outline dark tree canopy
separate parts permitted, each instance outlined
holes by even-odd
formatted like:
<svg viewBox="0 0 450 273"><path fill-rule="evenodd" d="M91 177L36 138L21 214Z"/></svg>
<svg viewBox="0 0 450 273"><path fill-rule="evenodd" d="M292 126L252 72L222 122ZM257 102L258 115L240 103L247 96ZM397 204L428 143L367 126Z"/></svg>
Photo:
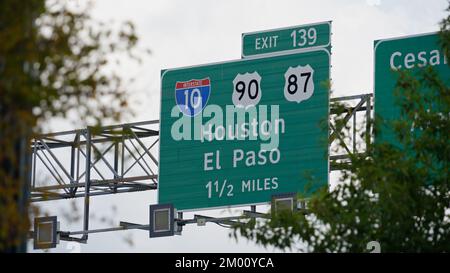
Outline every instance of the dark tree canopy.
<svg viewBox="0 0 450 273"><path fill-rule="evenodd" d="M0 6L0 104L0 212L0 251L15 251L29 230L26 182L27 170L26 157L30 140L49 119L55 117L70 117L80 120L82 124L96 126L105 121L118 121L123 116L131 113L127 108L126 84L113 68L123 56L139 61L136 55L138 38L131 22L124 23L117 29L94 20L90 15L91 5L79 6L76 1L58 1L30 0L26 1L2 0Z"/></svg>
<svg viewBox="0 0 450 273"><path fill-rule="evenodd" d="M373 241L378 242L382 252L446 252L450 250L450 184L449 179L450 135L450 90L448 84L430 67L426 67L417 76L400 70L395 92L402 116L390 125L389 129L395 132L397 143L378 142L369 146L366 154L352 155L350 164L343 165L343 174L338 186L331 191L325 188L316 193L308 202L308 213L300 212L283 212L275 215L270 219L256 222L252 221L236 226L232 234L236 237L243 236L265 246L274 246L278 248L312 252L367 252L373 249L369 243ZM440 34L442 47L448 59L450 51L450 16L442 21ZM385 128L376 122L374 134L382 134ZM342 138L349 133L343 131Z"/></svg>

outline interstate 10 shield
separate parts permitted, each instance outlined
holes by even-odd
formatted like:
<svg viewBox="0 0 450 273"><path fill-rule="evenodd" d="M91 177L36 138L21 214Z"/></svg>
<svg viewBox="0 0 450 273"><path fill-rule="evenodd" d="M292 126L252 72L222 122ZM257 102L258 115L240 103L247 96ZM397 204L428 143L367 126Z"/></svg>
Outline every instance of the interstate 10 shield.
<svg viewBox="0 0 450 273"><path fill-rule="evenodd" d="M203 110L206 105L210 95L211 87L209 78L205 78L199 80L193 79L189 81L181 82L177 82L175 86L175 92L176 102L181 112L185 115L191 117L195 116Z"/></svg>

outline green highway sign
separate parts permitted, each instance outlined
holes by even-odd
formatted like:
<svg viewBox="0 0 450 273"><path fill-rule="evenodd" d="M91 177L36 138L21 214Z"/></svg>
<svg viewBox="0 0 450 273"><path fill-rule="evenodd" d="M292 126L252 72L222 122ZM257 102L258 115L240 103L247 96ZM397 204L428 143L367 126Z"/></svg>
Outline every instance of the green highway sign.
<svg viewBox="0 0 450 273"><path fill-rule="evenodd" d="M247 33L242 34L242 57L244 58L257 55L278 53L281 52L291 52L321 47L329 47L331 34L331 21L320 23L296 26L292 27L276 29Z"/></svg>
<svg viewBox="0 0 450 273"><path fill-rule="evenodd" d="M439 45L438 33L429 33L427 34L418 35L382 40L374 41L375 61L375 66L374 70L375 76L374 84L375 96L375 112L378 116L382 117L385 122L399 118L400 112L399 106L395 105L394 91L398 76L397 69L408 70L414 75L418 73L419 69L431 65L446 82L448 87L450 83L450 70L443 51ZM393 131L383 132L382 139L395 143ZM380 140L379 135L376 140Z"/></svg>
<svg viewBox="0 0 450 273"><path fill-rule="evenodd" d="M329 105L330 54L325 48L314 51L261 58L247 59L183 68L164 70L161 77L160 147L158 197L158 204L171 203L178 211L264 203L270 202L272 194L299 192L307 195L328 183L328 133L327 129ZM313 178L313 184L307 176Z"/></svg>

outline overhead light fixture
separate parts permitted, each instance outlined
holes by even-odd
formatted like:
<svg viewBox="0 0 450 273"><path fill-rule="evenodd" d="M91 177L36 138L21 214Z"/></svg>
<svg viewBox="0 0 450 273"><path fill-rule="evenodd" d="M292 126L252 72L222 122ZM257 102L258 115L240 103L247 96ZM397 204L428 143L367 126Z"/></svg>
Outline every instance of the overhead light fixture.
<svg viewBox="0 0 450 273"><path fill-rule="evenodd" d="M152 239L152 237L158 237L173 236L175 230L174 219L174 215L175 211L172 204L158 204L156 205L150 205L150 217L149 222L150 226L149 231L149 235Z"/></svg>
<svg viewBox="0 0 450 273"><path fill-rule="evenodd" d="M280 194L272 195L272 199L271 208L272 213L277 213L281 211L287 210L292 212L293 211L297 208L297 194L295 193L282 193L284 194Z"/></svg>
<svg viewBox="0 0 450 273"><path fill-rule="evenodd" d="M58 233L59 227L59 223L56 216L49 217L38 217L34 219L34 231L33 235L34 243L34 249L43 249L56 248L56 246L59 242L59 237Z"/></svg>

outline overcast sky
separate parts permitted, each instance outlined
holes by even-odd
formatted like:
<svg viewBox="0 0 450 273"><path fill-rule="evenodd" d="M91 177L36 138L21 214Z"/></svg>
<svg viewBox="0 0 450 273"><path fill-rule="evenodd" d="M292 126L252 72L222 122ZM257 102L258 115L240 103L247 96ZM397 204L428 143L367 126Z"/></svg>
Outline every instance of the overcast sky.
<svg viewBox="0 0 450 273"><path fill-rule="evenodd" d="M157 0L96 0L93 12L94 17L104 21L114 20L118 21L129 20L135 22L140 41L140 46L151 49L152 53L139 68L124 66L122 72L124 76L135 76L137 80L130 93L130 102L137 115L128 121L138 121L159 119L159 103L160 73L161 69L187 66L239 59L241 55L241 33L332 20L332 65L331 76L335 96L371 93L373 85L373 40L430 32L439 30L438 22L445 16L446 0L268 0L193 0L189 1ZM146 231L127 231L91 235L87 245L81 245L80 250L86 252L227 252L273 251L256 246L243 239L238 243L228 237L228 230L213 224L208 224L202 228L192 225L186 227L182 235L168 238L149 239ZM148 205L155 203L156 192L122 194L111 197L96 197L91 200L91 210L97 217L107 216L113 219L116 226L120 220L146 224L148 220ZM43 207L50 212L65 210L70 211L67 201L48 202ZM62 242L55 251L68 252L79 246ZM61 223L63 229L80 230L82 224L78 222L69 225ZM212 215L227 215L225 211L210 211L201 213ZM70 124L56 123L59 130L71 129ZM104 223L93 222L93 228L109 226ZM114 215L111 210L112 204L118 208ZM77 200L76 204L82 209L82 200ZM127 244L127 238L132 238L133 245ZM187 218L193 214L186 214Z"/></svg>

